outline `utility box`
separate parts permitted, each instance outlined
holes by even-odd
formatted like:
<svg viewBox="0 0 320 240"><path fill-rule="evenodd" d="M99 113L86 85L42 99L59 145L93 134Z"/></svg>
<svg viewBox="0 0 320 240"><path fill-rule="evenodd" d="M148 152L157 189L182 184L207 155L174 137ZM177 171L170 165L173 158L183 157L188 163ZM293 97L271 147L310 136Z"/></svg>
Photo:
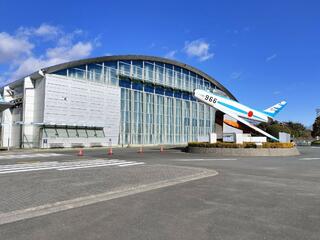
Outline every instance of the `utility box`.
<svg viewBox="0 0 320 240"><path fill-rule="evenodd" d="M209 142L212 143L216 143L217 141L217 134L215 133L210 133L209 136Z"/></svg>
<svg viewBox="0 0 320 240"><path fill-rule="evenodd" d="M287 143L290 142L291 138L290 134L283 132L279 132L279 142L283 143Z"/></svg>

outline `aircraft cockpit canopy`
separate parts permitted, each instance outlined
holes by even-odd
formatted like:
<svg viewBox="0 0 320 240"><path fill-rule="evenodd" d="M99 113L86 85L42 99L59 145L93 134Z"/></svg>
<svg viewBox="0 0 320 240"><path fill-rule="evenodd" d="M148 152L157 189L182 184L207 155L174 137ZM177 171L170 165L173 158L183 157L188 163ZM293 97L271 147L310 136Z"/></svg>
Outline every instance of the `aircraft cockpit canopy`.
<svg viewBox="0 0 320 240"><path fill-rule="evenodd" d="M218 95L222 97L229 98L227 94L222 91L218 89L209 89L211 90L207 90L207 91L216 95Z"/></svg>

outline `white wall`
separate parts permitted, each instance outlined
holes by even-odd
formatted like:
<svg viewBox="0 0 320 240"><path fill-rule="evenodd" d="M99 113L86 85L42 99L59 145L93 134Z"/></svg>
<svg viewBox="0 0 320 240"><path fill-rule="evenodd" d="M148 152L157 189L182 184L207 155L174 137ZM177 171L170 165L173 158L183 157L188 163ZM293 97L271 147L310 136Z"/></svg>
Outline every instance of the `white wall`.
<svg viewBox="0 0 320 240"><path fill-rule="evenodd" d="M35 98L35 94L33 82L30 77L26 77L24 80L24 85L23 106L23 131L22 135L23 141L23 148L31 148L36 146L37 145L37 141L35 141L34 136L34 125L32 124L34 121Z"/></svg>
<svg viewBox="0 0 320 240"><path fill-rule="evenodd" d="M120 88L82 80L69 78L62 76L47 74L45 81L45 92L44 115L43 122L47 123L83 126L96 126L104 127L104 131L107 139L111 138L113 143L118 143L118 139L120 122Z"/></svg>
<svg viewBox="0 0 320 240"><path fill-rule="evenodd" d="M1 146L5 147L11 146L12 140L12 113L10 109L7 109L2 112L2 120L1 124L2 130L1 135L2 133L1 140ZM9 87L7 86L4 87L3 97L4 101L11 101L12 99L11 95L8 93Z"/></svg>

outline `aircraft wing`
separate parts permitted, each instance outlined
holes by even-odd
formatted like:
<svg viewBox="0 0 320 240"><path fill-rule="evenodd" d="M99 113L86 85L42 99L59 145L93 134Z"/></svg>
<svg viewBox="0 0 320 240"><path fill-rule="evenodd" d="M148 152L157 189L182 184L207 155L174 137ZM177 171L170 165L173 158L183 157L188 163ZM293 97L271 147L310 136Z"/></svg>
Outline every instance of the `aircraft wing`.
<svg viewBox="0 0 320 240"><path fill-rule="evenodd" d="M278 139L264 131L254 125L242 118L234 114L227 113L225 112L226 114L240 122L244 124L258 132L259 132L267 137L268 137L276 141L280 141Z"/></svg>

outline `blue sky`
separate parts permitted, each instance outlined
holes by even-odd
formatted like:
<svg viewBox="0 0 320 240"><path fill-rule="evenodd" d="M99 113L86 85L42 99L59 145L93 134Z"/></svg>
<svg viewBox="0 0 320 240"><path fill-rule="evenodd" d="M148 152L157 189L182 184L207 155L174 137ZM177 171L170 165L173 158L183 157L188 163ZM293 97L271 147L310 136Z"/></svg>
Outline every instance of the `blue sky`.
<svg viewBox="0 0 320 240"><path fill-rule="evenodd" d="M241 102L257 109L263 109L283 99L288 101L288 105L279 116L279 120L289 120L298 121L310 126L315 119L315 108L320 106L320 11L320 1L273 0L265 1L235 1L165 1L100 1L92 0L87 2L77 1L32 1L0 0L0 82L20 77L41 67L79 58L115 54L146 54L172 58L192 65L204 71L215 78L228 88Z"/></svg>

